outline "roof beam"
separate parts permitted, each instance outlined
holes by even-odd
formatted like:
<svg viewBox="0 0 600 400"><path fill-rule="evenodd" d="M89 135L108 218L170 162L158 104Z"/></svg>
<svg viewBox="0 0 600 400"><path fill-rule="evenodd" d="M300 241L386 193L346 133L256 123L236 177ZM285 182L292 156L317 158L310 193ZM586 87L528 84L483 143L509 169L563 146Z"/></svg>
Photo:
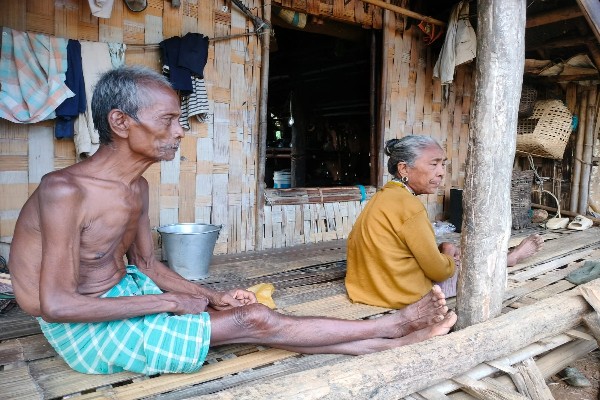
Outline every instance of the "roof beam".
<svg viewBox="0 0 600 400"><path fill-rule="evenodd" d="M583 15L583 13L579 6L575 6L566 8L554 10L546 13L543 13L527 17L526 28L530 28L534 27L548 24L565 20L579 17ZM580 2L589 0L577 0Z"/></svg>

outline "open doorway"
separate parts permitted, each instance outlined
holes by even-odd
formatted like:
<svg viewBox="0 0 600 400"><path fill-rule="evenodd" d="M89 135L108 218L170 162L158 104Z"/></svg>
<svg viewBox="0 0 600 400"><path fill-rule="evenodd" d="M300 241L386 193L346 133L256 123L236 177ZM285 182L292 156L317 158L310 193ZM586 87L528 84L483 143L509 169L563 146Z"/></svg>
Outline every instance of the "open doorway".
<svg viewBox="0 0 600 400"><path fill-rule="evenodd" d="M312 187L360 185L374 184L371 180L371 164L376 165L371 157L371 149L375 148L375 109L373 105L376 97L371 75L376 69L372 48L377 42L370 30L330 21L308 22L305 29L300 30L275 20L275 34L271 44L269 75L267 154L265 169L265 180L268 187Z"/></svg>

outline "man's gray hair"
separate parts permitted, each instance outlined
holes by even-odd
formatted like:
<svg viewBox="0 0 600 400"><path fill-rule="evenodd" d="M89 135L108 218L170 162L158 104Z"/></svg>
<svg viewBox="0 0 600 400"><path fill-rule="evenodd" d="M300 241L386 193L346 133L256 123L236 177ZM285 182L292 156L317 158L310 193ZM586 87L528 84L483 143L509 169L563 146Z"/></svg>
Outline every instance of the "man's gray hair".
<svg viewBox="0 0 600 400"><path fill-rule="evenodd" d="M404 161L409 167L414 167L416 159L422 154L424 150L433 146L441 147L439 143L433 138L429 136L415 135L410 135L399 139L394 139L388 140L385 144L385 154L389 156L388 163L388 172L394 176L397 176L397 164Z"/></svg>
<svg viewBox="0 0 600 400"><path fill-rule="evenodd" d="M136 119L139 110L149 106L149 97L144 94L146 88L155 87L171 88L171 84L167 78L159 73L146 67L137 65L133 66L124 66L110 70L102 75L95 86L91 103L92 116L95 128L98 130L100 143L105 144L112 142L112 134L108 120L108 113L114 109L119 109L128 115Z"/></svg>

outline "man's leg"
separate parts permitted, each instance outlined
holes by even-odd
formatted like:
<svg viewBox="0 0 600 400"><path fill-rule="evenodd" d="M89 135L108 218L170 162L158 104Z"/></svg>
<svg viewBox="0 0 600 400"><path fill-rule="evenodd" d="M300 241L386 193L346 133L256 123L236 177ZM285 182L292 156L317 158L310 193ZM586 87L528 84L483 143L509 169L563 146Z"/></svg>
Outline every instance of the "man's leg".
<svg viewBox="0 0 600 400"><path fill-rule="evenodd" d="M257 304L211 313L211 345L220 345L230 343L257 343L304 353L331 353L362 354L412 343L447 333L457 320L454 313L447 314L444 296L436 285L431 292L419 301L392 314L369 320L348 320L314 317L293 317L277 313L264 306Z"/></svg>

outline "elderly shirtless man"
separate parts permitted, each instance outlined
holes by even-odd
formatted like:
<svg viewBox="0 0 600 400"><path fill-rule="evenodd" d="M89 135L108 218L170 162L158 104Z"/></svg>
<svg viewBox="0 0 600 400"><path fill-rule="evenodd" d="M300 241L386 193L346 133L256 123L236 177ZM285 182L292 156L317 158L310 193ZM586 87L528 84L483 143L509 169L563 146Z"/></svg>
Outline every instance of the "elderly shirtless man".
<svg viewBox="0 0 600 400"><path fill-rule="evenodd" d="M193 372L201 367L210 345L234 343L256 343L303 353L329 353L364 354L413 343L447 333L456 321L456 315L448 311L443 294L437 287L412 306L390 315L370 320L345 320L315 317L292 317L275 312L257 302L253 293L240 289L223 292L211 290L188 281L155 259L148 212L149 196L148 182L141 176L153 163L174 158L184 133L178 121L180 109L178 96L162 75L141 67L125 67L107 72L97 83L92 100L93 120L100 134L101 146L93 156L79 163L46 175L23 208L17 222L10 254L10 271L17 300L22 309L37 318L47 339L72 368L83 373L111 373L125 370L149 374L168 372Z"/></svg>

